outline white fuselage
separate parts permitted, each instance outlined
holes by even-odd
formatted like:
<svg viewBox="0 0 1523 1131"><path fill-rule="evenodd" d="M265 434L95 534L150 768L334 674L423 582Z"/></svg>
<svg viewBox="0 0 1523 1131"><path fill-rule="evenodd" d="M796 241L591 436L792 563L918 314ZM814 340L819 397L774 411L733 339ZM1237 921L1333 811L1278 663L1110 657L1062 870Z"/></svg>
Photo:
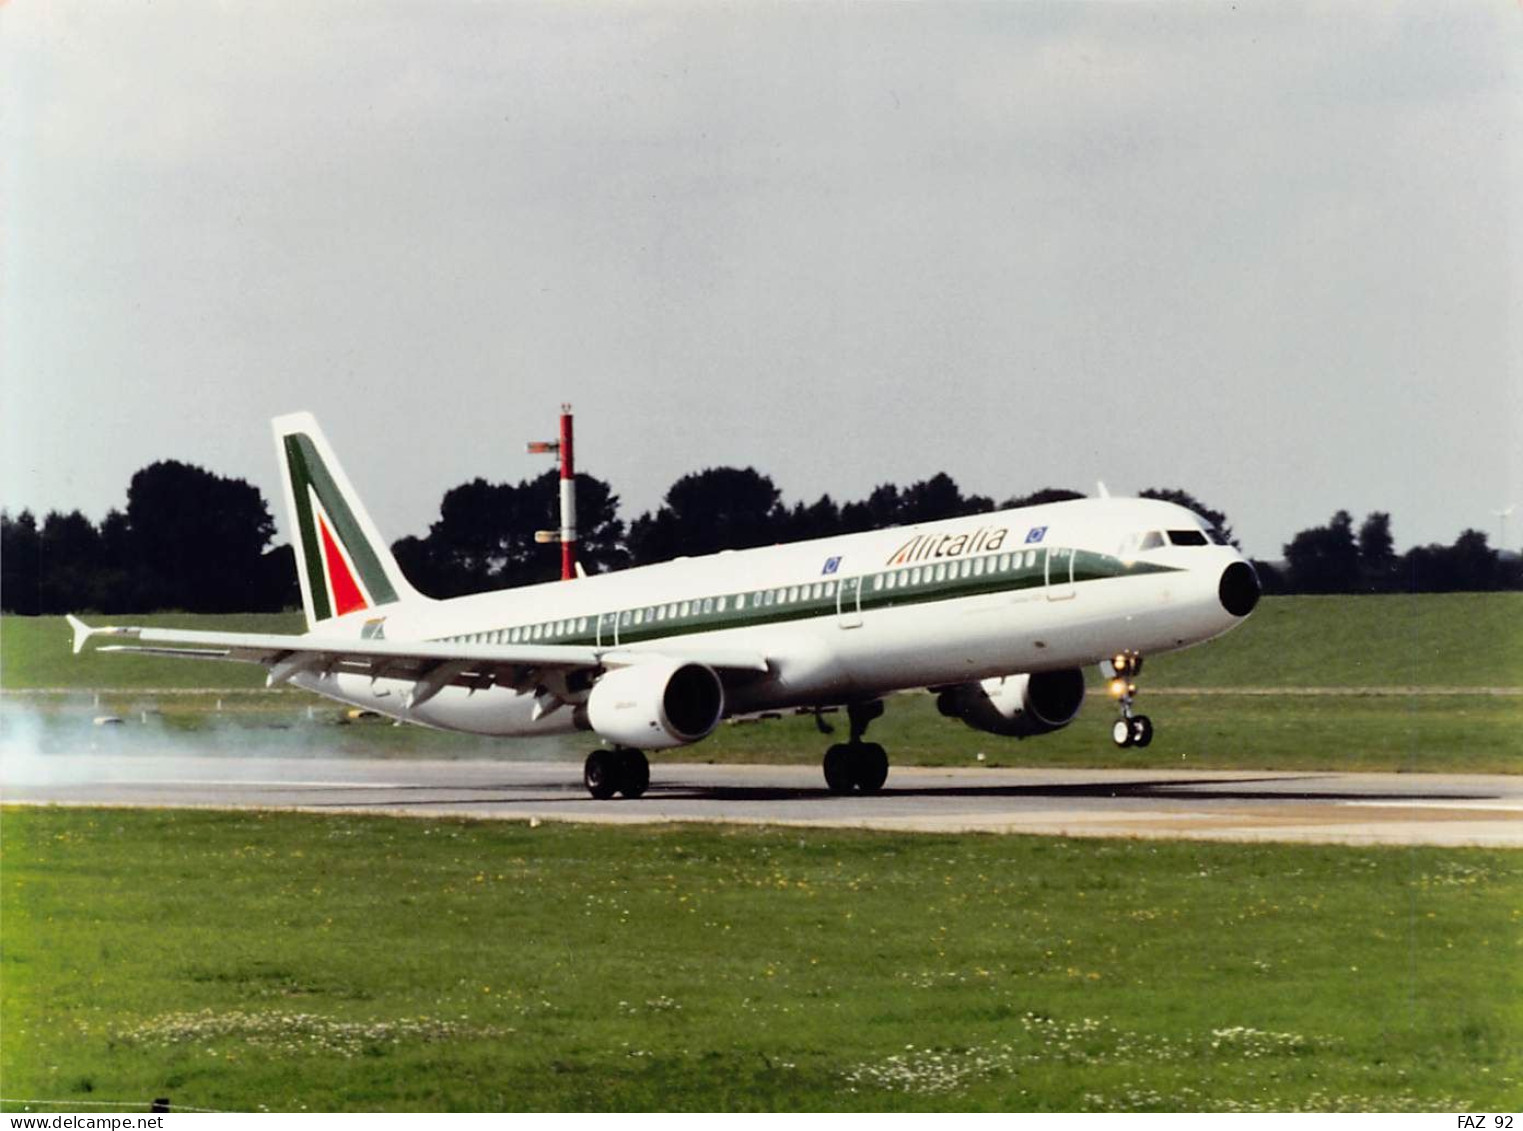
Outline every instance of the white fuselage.
<svg viewBox="0 0 1523 1131"><path fill-rule="evenodd" d="M738 551L444 601L413 601L352 615L325 626L325 633L380 634L387 640L467 640L487 643L580 644L659 654L673 643L755 653L766 658L768 671L725 677L725 714L836 705L903 689L964 683L996 676L1083 667L1122 651L1148 654L1182 648L1211 638L1241 623L1218 595L1225 569L1243 558L1234 548L1201 538L1169 539L1168 531L1208 534L1202 519L1172 503L1094 498L753 550ZM560 688L558 709L537 712L534 690L448 688L413 709L406 705L411 680L307 673L294 681L314 692L423 725L493 735L541 735L585 727L574 708L586 689Z"/></svg>

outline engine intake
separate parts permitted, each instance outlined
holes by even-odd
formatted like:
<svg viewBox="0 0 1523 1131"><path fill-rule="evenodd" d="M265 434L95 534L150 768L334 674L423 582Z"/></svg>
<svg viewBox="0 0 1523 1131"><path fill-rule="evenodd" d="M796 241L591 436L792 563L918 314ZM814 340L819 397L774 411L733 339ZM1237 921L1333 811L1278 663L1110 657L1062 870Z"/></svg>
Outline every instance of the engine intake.
<svg viewBox="0 0 1523 1131"><path fill-rule="evenodd" d="M1051 732L1066 726L1077 716L1085 695L1084 676L1078 668L1029 674L1023 673L959 685L943 690L937 700L938 710L945 716L958 718L974 729L1003 736L1022 738Z"/></svg>
<svg viewBox="0 0 1523 1131"><path fill-rule="evenodd" d="M588 723L600 736L618 744L639 749L671 748L699 741L713 731L724 714L723 686L715 672L705 665L680 661L654 660L608 671L594 684L586 705Z"/></svg>

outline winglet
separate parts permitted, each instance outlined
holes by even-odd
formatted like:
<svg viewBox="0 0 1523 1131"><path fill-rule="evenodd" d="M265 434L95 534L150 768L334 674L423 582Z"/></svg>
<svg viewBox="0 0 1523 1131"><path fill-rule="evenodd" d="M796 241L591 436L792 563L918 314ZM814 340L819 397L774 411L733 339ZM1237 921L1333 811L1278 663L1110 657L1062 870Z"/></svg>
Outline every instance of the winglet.
<svg viewBox="0 0 1523 1131"><path fill-rule="evenodd" d="M96 631L71 614L67 614L66 618L73 635L72 649L74 654L78 655L91 635Z"/></svg>

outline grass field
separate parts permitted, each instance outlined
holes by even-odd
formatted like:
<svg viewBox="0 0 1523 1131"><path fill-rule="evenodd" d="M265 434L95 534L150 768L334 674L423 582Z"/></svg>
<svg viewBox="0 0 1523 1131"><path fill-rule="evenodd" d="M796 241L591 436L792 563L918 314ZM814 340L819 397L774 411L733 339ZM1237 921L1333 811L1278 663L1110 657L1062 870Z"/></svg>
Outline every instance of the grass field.
<svg viewBox="0 0 1523 1131"><path fill-rule="evenodd" d="M1200 648L1153 658L1145 672L1138 706L1154 718L1159 736L1147 750L1115 751L1107 735L1114 709L1102 695L1092 695L1078 721L1061 732L1021 742L980 733L938 715L929 695L896 695L872 733L899 764L940 765L987 765L1176 767L1511 772L1522 770L1523 694L1481 694L1479 689L1523 689L1523 594L1456 594L1419 597L1270 598L1240 630ZM0 622L0 683L8 690L60 688L68 693L8 696L0 710L0 736L17 728L21 711L46 746L78 746L94 714L119 713L132 733L88 740L153 745L194 734L199 748L239 753L252 743L275 751L401 756L581 759L591 744L587 735L535 741L497 740L377 724L335 728L341 709L301 693L262 691L262 671L249 666L69 652L69 631L61 618L7 618ZM661 754L665 760L816 763L828 742L809 720L794 717L725 727L697 746ZM151 618L188 627L296 631L298 617L184 618ZM210 696L186 688L219 688Z"/></svg>
<svg viewBox="0 0 1523 1131"><path fill-rule="evenodd" d="M174 1103L220 1109L548 1109L1517 1110L1523 1102L1523 857L1503 851L1105 842L675 826L644 830L306 815L9 809L3 815L5 942L0 1067L9 1099Z"/></svg>

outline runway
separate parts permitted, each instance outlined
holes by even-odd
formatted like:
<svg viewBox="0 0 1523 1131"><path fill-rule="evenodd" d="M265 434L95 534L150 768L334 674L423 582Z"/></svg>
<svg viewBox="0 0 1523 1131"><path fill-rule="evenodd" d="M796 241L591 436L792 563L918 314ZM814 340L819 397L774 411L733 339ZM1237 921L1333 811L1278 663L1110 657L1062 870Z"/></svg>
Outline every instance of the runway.
<svg viewBox="0 0 1523 1131"><path fill-rule="evenodd" d="M818 767L654 764L650 791L641 800L594 801L582 788L576 763L295 757L255 754L246 757L104 753L23 755L11 750L0 761L0 797L5 803L283 810L632 824L695 821L914 831L1325 843L1523 846L1523 776L1372 774L894 767L880 795L829 795Z"/></svg>

